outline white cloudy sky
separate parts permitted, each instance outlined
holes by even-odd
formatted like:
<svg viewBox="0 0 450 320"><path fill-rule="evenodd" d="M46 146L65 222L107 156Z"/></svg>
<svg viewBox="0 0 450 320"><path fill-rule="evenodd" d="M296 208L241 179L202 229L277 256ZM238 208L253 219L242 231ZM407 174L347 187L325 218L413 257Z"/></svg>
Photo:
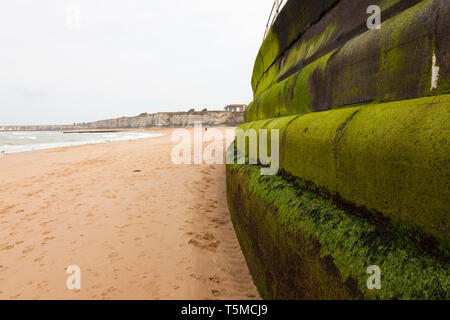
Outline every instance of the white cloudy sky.
<svg viewBox="0 0 450 320"><path fill-rule="evenodd" d="M0 124L48 124L82 122L122 116L130 116L145 112L173 111L186 110L191 107L217 109L231 103L249 103L252 98L250 82L253 64L260 45L273 0L18 0L5 0L0 2ZM72 19L71 8L80 9L80 28L76 29L76 20Z"/></svg>

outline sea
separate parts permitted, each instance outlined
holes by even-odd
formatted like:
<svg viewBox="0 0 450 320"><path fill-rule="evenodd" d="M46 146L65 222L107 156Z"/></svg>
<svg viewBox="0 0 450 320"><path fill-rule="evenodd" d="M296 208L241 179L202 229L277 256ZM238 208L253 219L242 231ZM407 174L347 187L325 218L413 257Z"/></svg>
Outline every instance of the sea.
<svg viewBox="0 0 450 320"><path fill-rule="evenodd" d="M88 144L92 144L108 142L133 140L147 138L151 138L163 136L163 134L147 132L113 132L101 133L97 132L87 133L65 133L58 131L4 131L0 133L0 156L9 153L21 152L34 150L49 149L70 146Z"/></svg>

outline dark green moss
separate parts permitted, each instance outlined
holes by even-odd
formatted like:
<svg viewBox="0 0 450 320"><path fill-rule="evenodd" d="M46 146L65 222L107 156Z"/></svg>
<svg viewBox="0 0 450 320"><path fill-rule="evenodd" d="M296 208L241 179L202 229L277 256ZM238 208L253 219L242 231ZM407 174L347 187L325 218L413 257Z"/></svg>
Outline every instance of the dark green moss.
<svg viewBox="0 0 450 320"><path fill-rule="evenodd" d="M253 128L280 129L280 167L288 173L325 189L358 206L377 211L390 218L399 229L411 229L413 233L423 234L425 239L429 236L436 239L441 250L448 251L449 239L448 209L450 205L450 174L448 162L450 155L448 145L450 130L450 95L438 96L361 106L280 118L272 121L262 120L246 124L243 129Z"/></svg>
<svg viewBox="0 0 450 320"><path fill-rule="evenodd" d="M311 28L320 28L315 32L307 30L294 46L290 47L283 55L282 60L275 61L260 77L260 84L254 93L258 106L256 112L252 113L251 121L286 115L303 113L307 111L318 111L375 101L394 101L448 93L450 89L449 67L447 61L450 56L447 32L442 31L449 23L449 5L441 1L425 0L412 7L417 1L384 1L383 6L387 11L396 8L397 14L383 22L381 30L365 30L357 35L341 38L343 28L336 27L345 24L340 18L352 12L347 3L337 4L336 9ZM437 55L437 62L440 68L437 89L431 89L431 72L433 54ZM350 25L359 26L362 22L353 21ZM400 12L397 11L412 6Z"/></svg>
<svg viewBox="0 0 450 320"><path fill-rule="evenodd" d="M430 256L415 246L404 237L378 229L361 218L350 215L337 207L330 201L309 191L303 191L280 176L260 176L258 167L246 165L227 165L227 190L229 206L235 228L250 269L261 295L265 298L280 299L450 299L449 265ZM367 275L366 270L369 265L377 265L381 268L382 290L368 290L366 286Z"/></svg>

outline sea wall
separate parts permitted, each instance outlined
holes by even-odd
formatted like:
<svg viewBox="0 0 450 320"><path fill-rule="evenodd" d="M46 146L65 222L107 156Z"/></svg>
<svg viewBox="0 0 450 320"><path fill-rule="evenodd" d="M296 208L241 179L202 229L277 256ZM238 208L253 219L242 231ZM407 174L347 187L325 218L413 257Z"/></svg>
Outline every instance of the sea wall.
<svg viewBox="0 0 450 320"><path fill-rule="evenodd" d="M401 234L393 232L381 224L374 224L356 211L352 212L348 209L337 206L330 200L320 196L313 190L308 189L305 184L296 184L279 176L260 176L259 168L248 165L228 165L226 171L227 176L228 206L236 232L254 280L262 297L268 299L450 299L450 288L448 263L418 247ZM367 266L378 265L382 271L382 290L369 290L366 284L368 276Z"/></svg>
<svg viewBox="0 0 450 320"><path fill-rule="evenodd" d="M449 93L450 89L449 77L450 35L445 31L449 25L450 5L447 0L407 1L360 1L340 0L324 14L319 22L315 23L284 51L278 52L274 61L261 65L257 61L254 72L254 101L246 110L246 121L250 121L286 115L325 110L373 101L379 102L406 99ZM364 12L370 4L378 4L383 8L381 29L368 30L365 23L368 15ZM276 37L273 35L264 42L259 55L267 55L265 47L279 47L285 36ZM433 66L439 68L436 86L432 86ZM321 1L316 2L289 0L302 6L312 3L326 3ZM287 3L283 11L289 8Z"/></svg>
<svg viewBox="0 0 450 320"><path fill-rule="evenodd" d="M84 125L52 125L20 126L0 126L0 131L57 131L107 129L125 129L140 128L163 127L180 127L193 126L195 121L199 121L206 126L235 126L243 123L243 112L208 111L202 112L180 112L166 113L146 114L135 117L128 117L90 122Z"/></svg>
<svg viewBox="0 0 450 320"><path fill-rule="evenodd" d="M266 177L259 174L260 165L227 165L227 191L230 213L250 270L263 297L274 299L296 298L315 299L449 299L450 233L449 227L450 205L450 99L449 48L450 0L318 1L289 0L283 9L262 45L255 63L252 80L254 99L245 111L245 122L241 127L249 141L250 130L267 130L268 147L272 130L279 130L280 169L277 176ZM375 264L381 268L382 289L368 290L366 268ZM368 5L380 5L382 22L380 29L369 30L366 25ZM236 152L249 156L248 145Z"/></svg>
<svg viewBox="0 0 450 320"><path fill-rule="evenodd" d="M279 129L280 169L289 175L300 178L332 195L357 207L363 207L369 212L382 216L398 229L425 239L433 238L441 249L447 252L450 245L449 211L450 199L450 174L448 142L450 138L450 95L437 96L372 105L363 105L349 108L255 121L240 127L243 131L265 129L269 131L268 146L270 141L270 130ZM239 152L248 154L248 149ZM263 149L262 154L268 153Z"/></svg>

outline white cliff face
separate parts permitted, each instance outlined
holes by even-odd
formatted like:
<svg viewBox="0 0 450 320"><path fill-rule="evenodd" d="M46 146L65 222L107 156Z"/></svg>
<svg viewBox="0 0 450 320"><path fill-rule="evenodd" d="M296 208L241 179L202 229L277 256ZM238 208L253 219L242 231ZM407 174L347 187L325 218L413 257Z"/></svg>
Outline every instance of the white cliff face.
<svg viewBox="0 0 450 320"><path fill-rule="evenodd" d="M82 126L64 125L35 125L31 126L0 126L0 131L57 131L76 130L82 130L86 128L87 127Z"/></svg>
<svg viewBox="0 0 450 320"><path fill-rule="evenodd" d="M136 117L112 119L88 123L88 129L105 129L128 128L162 127L178 127L193 126L195 121L200 121L204 125L238 125L243 123L243 112L199 112L197 113L159 113Z"/></svg>
<svg viewBox="0 0 450 320"><path fill-rule="evenodd" d="M172 113L159 113L146 115L135 117L127 117L91 122L84 126L58 125L36 126L0 126L0 131L59 131L72 130L95 129L127 129L153 127L184 127L193 126L195 122L200 121L205 126L224 126L228 125L233 126L243 124L243 112L208 111L206 112L200 112L188 113L184 112Z"/></svg>

